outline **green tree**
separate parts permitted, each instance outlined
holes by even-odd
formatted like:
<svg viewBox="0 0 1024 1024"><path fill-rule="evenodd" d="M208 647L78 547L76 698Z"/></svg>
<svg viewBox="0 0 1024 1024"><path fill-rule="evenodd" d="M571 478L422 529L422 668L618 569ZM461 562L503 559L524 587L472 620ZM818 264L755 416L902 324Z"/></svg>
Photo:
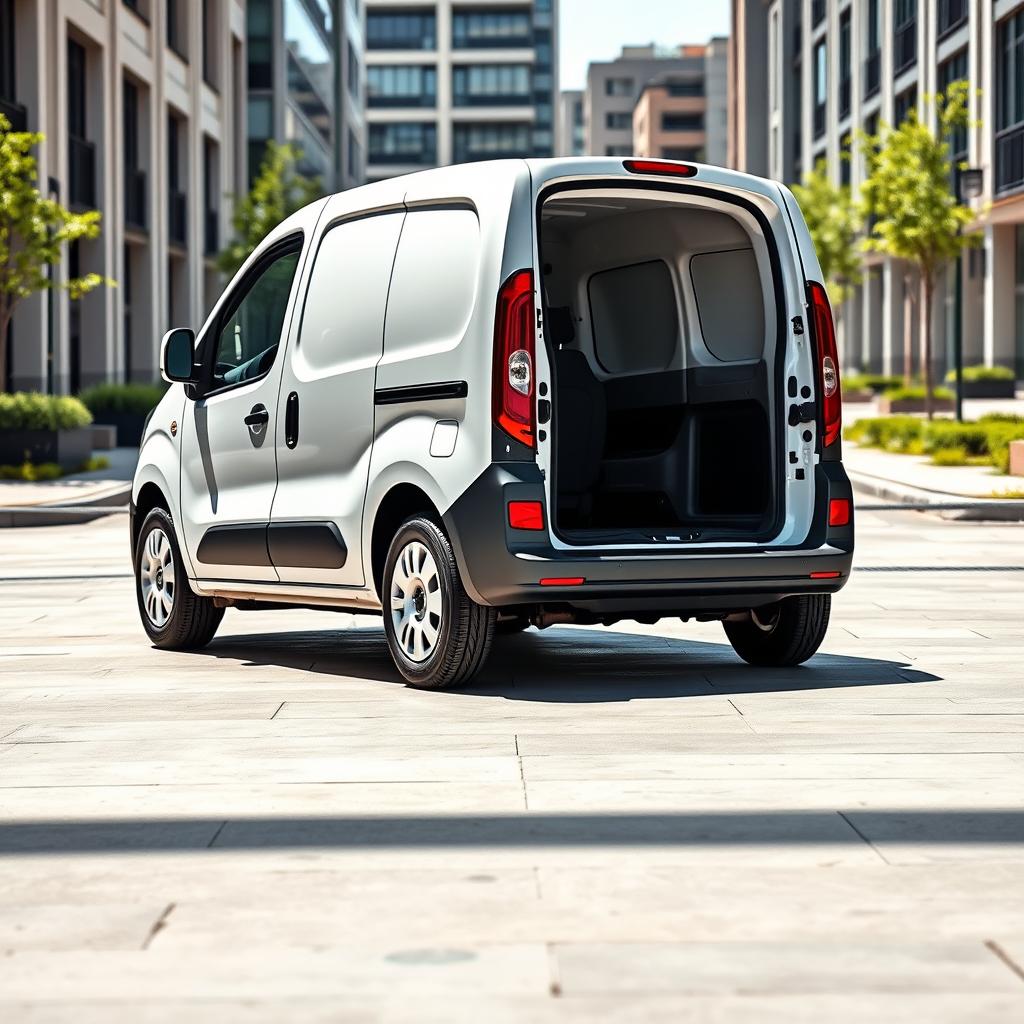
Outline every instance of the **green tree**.
<svg viewBox="0 0 1024 1024"><path fill-rule="evenodd" d="M863 223L859 204L854 200L850 186L834 185L829 178L826 161L819 160L813 170L805 174L802 183L793 187L793 192L800 206L812 238L832 304L838 312L862 277L861 258L858 242Z"/></svg>
<svg viewBox="0 0 1024 1024"><path fill-rule="evenodd" d="M97 211L73 213L56 201L42 195L37 186L37 163L32 151L45 138L41 133L15 132L7 118L0 113L0 342L5 338L18 303L35 292L54 287L65 289L74 300L104 284L113 284L95 272L62 281L48 275L48 268L61 262L65 244L79 240L96 238L100 233L101 214ZM0 381L6 379L6 344L0 343Z"/></svg>
<svg viewBox="0 0 1024 1024"><path fill-rule="evenodd" d="M935 289L940 272L965 246L977 244L978 236L963 233L974 217L970 208L960 203L955 193L948 140L953 130L967 124L968 85L957 81L943 94L929 100L935 104L936 128L921 122L913 110L897 128L882 127L877 137L862 136L868 174L862 188L863 210L871 219L871 228L863 247L904 261L917 271L920 293L918 307L927 417L933 417L932 315Z"/></svg>
<svg viewBox="0 0 1024 1024"><path fill-rule="evenodd" d="M236 198L232 222L234 238L219 255L218 265L225 274L233 275L270 231L289 216L322 194L319 181L302 175L296 168L300 153L296 147L271 141L267 145L260 170L248 194Z"/></svg>

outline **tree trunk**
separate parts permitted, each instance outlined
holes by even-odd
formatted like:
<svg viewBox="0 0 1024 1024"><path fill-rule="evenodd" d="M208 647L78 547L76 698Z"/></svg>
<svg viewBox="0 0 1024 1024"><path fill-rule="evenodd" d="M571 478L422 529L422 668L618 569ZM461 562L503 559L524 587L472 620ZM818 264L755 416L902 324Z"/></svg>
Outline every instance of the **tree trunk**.
<svg viewBox="0 0 1024 1024"><path fill-rule="evenodd" d="M934 412L933 401L932 332L932 309L934 290L934 276L932 272L922 271L921 276L920 326L922 349L923 372L925 391L925 408L927 420L932 420Z"/></svg>
<svg viewBox="0 0 1024 1024"><path fill-rule="evenodd" d="M903 370L904 386L910 388L913 382L913 349L912 326L913 304L912 277L908 271L904 279L903 354Z"/></svg>

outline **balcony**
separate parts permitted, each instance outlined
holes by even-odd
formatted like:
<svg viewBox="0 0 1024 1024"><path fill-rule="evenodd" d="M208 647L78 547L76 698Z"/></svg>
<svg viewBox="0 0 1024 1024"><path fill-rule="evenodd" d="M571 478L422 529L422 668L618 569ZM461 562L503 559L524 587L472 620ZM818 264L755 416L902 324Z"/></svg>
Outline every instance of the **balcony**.
<svg viewBox="0 0 1024 1024"><path fill-rule="evenodd" d="M894 74L898 74L910 67L915 63L917 56L917 31L916 18L898 27L894 33Z"/></svg>
<svg viewBox="0 0 1024 1024"><path fill-rule="evenodd" d="M0 114L6 116L11 125L11 130L18 132L23 132L27 130L27 112L24 106L12 100L0 97Z"/></svg>
<svg viewBox="0 0 1024 1024"><path fill-rule="evenodd" d="M215 210L206 210L204 214L204 252L206 256L215 256L219 251L219 211Z"/></svg>
<svg viewBox="0 0 1024 1024"><path fill-rule="evenodd" d="M183 192L171 191L168 198L169 202L168 210L169 222L169 239L171 243L183 246L187 244L187 197Z"/></svg>
<svg viewBox="0 0 1024 1024"><path fill-rule="evenodd" d="M147 176L145 171L137 169L126 168L125 173L124 217L126 227L138 231L145 232L148 228L147 205Z"/></svg>
<svg viewBox="0 0 1024 1024"><path fill-rule="evenodd" d="M1002 131L997 134L995 142L995 190L997 194L1018 189L1024 186L1024 123Z"/></svg>
<svg viewBox="0 0 1024 1024"><path fill-rule="evenodd" d="M968 20L968 5L967 0L938 0L937 33L940 39L958 28Z"/></svg>
<svg viewBox="0 0 1024 1024"><path fill-rule="evenodd" d="M870 98L879 92L880 86L881 56L880 50L867 57L864 63L864 99Z"/></svg>
<svg viewBox="0 0 1024 1024"><path fill-rule="evenodd" d="M69 200L72 206L91 208L96 205L96 151L93 143L73 135L68 135Z"/></svg>

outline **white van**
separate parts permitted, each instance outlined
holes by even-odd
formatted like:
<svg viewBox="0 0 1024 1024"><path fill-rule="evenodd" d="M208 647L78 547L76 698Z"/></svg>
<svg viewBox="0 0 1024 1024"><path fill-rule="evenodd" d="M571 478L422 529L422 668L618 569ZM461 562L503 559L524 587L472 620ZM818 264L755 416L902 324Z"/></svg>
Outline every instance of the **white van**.
<svg viewBox="0 0 1024 1024"><path fill-rule="evenodd" d="M840 393L833 319L808 231L790 191L773 182L713 167L661 161L586 159L510 160L443 168L372 184L317 201L275 228L232 281L199 334L177 328L163 339L161 370L172 386L147 423L133 489L131 537L142 623L156 647L199 647L211 641L226 608L255 609L293 605L380 614L397 668L411 684L435 688L464 683L482 667L496 630L676 617L720 621L741 658L758 665L796 665L815 653L827 629L831 596L849 578L854 538L851 488L840 459Z"/></svg>

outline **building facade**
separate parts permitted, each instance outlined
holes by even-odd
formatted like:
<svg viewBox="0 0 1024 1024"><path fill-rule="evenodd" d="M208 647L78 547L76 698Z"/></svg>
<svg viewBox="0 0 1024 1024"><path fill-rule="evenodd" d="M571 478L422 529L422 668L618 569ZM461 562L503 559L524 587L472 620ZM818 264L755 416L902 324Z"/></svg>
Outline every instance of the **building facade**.
<svg viewBox="0 0 1024 1024"><path fill-rule="evenodd" d="M633 113L633 150L636 155L721 164L725 163L727 142L726 107L726 81L727 53L725 40L715 40L704 49L703 67L698 71L672 72L659 75L643 86Z"/></svg>
<svg viewBox="0 0 1024 1024"><path fill-rule="evenodd" d="M965 362L1011 367L1024 380L1024 3L1014 0L975 3L953 0L734 0L734 42L730 67L730 108L738 114L730 129L730 159L736 167L791 183L822 160L835 181L858 188L865 174L856 142L859 130L875 133L879 125L899 123L911 109L934 125L933 95L960 79L971 85L971 125L950 138L953 161L982 170L983 191L972 203L983 245L950 266L937 296L933 332L937 375L950 366L957 328L962 331ZM865 261L863 281L840 313L843 355L847 368L903 373L905 341L918 353L917 281L899 261L872 256Z"/></svg>
<svg viewBox="0 0 1024 1024"><path fill-rule="evenodd" d="M582 90L563 90L560 94L558 120L558 155L572 157L585 155L586 149L584 106L584 94Z"/></svg>
<svg viewBox="0 0 1024 1024"><path fill-rule="evenodd" d="M557 45L557 0L491 3L486 0L367 0L366 47L367 79L367 178L375 180L428 167L503 157L553 156L556 151Z"/></svg>
<svg viewBox="0 0 1024 1024"><path fill-rule="evenodd" d="M363 110L365 87L364 48L364 0L247 0L248 123L249 129L248 162L250 181L257 175L268 139L292 143L300 153L298 170L319 180L328 193L363 183L365 172L365 120Z"/></svg>
<svg viewBox="0 0 1024 1024"><path fill-rule="evenodd" d="M34 295L18 304L10 339L9 379L1 387L67 393L104 381L154 381L158 376L158 342L169 325L199 326L222 285L214 261L230 225L230 194L245 190L245 7L239 0L162 0L109 0L102 5L80 0L0 0L0 107L17 126L46 134L37 150L40 190L74 209L98 209L103 216L101 237L71 245L66 259L54 270L57 278L94 272L118 282L72 302L62 291Z"/></svg>

